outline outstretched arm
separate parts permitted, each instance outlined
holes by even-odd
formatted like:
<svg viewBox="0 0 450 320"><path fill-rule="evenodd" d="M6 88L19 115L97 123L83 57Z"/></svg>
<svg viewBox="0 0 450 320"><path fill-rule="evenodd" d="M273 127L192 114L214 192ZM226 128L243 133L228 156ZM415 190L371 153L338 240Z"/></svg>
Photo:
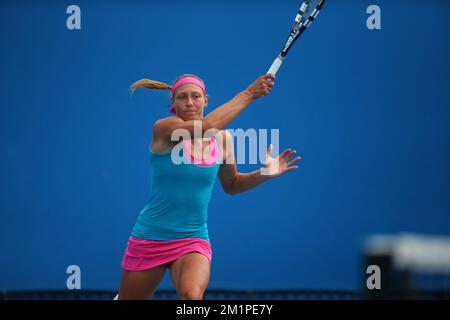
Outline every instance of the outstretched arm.
<svg viewBox="0 0 450 320"><path fill-rule="evenodd" d="M233 138L229 132L225 131L226 135L225 151L226 153L226 161L221 166L218 174L223 188L226 193L233 195L250 190L266 181L279 176L284 173L299 168L295 165L302 157L298 157L290 160L297 152L290 149L285 150L282 154L275 158L272 157L272 146L271 144L265 158L264 167L249 173L238 173L234 153Z"/></svg>
<svg viewBox="0 0 450 320"><path fill-rule="evenodd" d="M206 115L202 121L202 133L208 130L213 129L220 130L224 128L235 118L252 102L256 99L268 94L271 90L274 84L275 76L271 74L266 74L256 79L246 90L238 94L231 100ZM177 116L172 116L157 121L154 125L153 131L155 139L160 139L169 142L172 132L178 129L186 129L192 136L194 133L195 120L191 120L185 121Z"/></svg>

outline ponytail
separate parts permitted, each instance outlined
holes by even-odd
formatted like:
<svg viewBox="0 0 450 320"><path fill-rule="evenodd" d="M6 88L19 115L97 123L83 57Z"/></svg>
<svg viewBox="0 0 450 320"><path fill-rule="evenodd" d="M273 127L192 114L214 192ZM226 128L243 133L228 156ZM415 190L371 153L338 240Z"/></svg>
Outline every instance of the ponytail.
<svg viewBox="0 0 450 320"><path fill-rule="evenodd" d="M168 85L168 84L152 80L146 79L142 79L133 83L130 87L130 93L133 94L136 89L141 87L144 88L156 90L168 90L172 91L172 86Z"/></svg>

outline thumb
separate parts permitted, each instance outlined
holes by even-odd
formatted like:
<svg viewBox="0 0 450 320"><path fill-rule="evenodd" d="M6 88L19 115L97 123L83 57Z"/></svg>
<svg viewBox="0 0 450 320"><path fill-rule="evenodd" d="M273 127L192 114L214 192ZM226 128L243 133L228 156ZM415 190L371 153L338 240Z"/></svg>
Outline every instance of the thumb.
<svg viewBox="0 0 450 320"><path fill-rule="evenodd" d="M272 152L273 148L272 144L270 144L267 152L265 157L265 161L266 165L267 163L270 159L272 155Z"/></svg>
<svg viewBox="0 0 450 320"><path fill-rule="evenodd" d="M271 144L270 144L268 149L267 154L271 156L272 154L273 149L273 145Z"/></svg>

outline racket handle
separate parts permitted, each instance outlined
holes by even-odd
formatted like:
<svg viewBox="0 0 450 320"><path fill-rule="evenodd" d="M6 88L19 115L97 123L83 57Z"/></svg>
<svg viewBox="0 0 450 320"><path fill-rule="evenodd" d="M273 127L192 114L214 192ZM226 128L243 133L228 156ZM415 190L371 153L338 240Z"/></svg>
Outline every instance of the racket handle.
<svg viewBox="0 0 450 320"><path fill-rule="evenodd" d="M284 57L278 56L274 61L271 66L267 73L270 73L274 75L276 74L284 59Z"/></svg>

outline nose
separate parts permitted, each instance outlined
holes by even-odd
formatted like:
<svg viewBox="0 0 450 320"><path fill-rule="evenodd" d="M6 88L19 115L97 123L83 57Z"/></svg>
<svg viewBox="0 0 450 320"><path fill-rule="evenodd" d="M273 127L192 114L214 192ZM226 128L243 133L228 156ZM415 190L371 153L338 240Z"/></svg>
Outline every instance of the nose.
<svg viewBox="0 0 450 320"><path fill-rule="evenodd" d="M193 102L192 98L189 96L187 97L187 101L186 105L189 106L193 106L194 105Z"/></svg>

